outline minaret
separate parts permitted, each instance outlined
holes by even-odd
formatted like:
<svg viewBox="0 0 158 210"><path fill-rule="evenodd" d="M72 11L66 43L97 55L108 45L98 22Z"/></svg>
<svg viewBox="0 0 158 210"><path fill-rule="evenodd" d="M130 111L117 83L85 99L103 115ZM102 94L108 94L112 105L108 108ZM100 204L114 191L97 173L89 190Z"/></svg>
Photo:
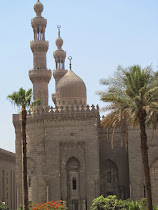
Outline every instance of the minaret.
<svg viewBox="0 0 158 210"><path fill-rule="evenodd" d="M55 44L56 42L57 49L53 54L55 61L56 66L56 70L53 71L53 76L55 80L55 87L57 86L58 82L67 72L67 70L65 70L65 64L66 52L63 50L62 49L63 41L61 37L60 36L60 30L61 26L59 25L57 26L58 30L58 39L57 37Z"/></svg>
<svg viewBox="0 0 158 210"><path fill-rule="evenodd" d="M57 26L58 30L58 39L57 37L55 44L56 42L57 49L53 54L55 61L56 68L53 72L53 76L55 80L55 90L57 90L57 85L59 81L59 80L69 71L65 70L65 64L66 52L62 49L63 41L61 37L60 36L60 30L61 26L59 25ZM52 98L54 103L56 104L56 94L52 94Z"/></svg>
<svg viewBox="0 0 158 210"><path fill-rule="evenodd" d="M32 81L33 85L33 96L34 100L40 99L41 101L41 106L48 106L48 84L51 78L51 70L47 70L46 58L46 54L48 50L49 45L48 41L45 41L45 29L47 24L47 20L42 17L41 14L43 10L43 6L39 0L38 0L34 6L34 9L36 13L36 17L31 20L31 24L33 29L34 35L34 40L30 42L30 46L33 53L33 70L30 70L29 73L30 80Z"/></svg>

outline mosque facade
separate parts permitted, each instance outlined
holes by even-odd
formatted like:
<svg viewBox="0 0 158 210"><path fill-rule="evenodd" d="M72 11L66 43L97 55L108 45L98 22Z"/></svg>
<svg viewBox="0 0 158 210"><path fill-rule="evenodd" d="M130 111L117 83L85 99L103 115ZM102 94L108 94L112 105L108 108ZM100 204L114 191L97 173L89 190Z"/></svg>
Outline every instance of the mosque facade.
<svg viewBox="0 0 158 210"><path fill-rule="evenodd" d="M55 93L52 94L52 99L54 103L55 107L50 107L48 103L48 84L52 75L51 70L47 69L46 55L49 45L45 38L45 32L47 20L42 17L43 5L38 0L34 6L36 17L32 19L31 23L34 35L34 39L30 44L33 55L33 69L29 71L29 77L33 85L33 96L34 100L41 99L41 106L34 108L34 110L28 112L27 121L27 149L28 171L28 180L29 202L43 203L51 200L55 201L61 199L67 202L69 210L89 210L93 200L100 195L106 196L116 194L118 198L125 199L129 198L138 199L145 196L144 178L143 171L139 139L139 130L129 129L127 147L120 145L122 135L119 129L116 132L114 138L114 148L112 149L110 140L108 140L106 130L100 126L100 121L99 106L91 106L87 105L87 101L86 86L82 79L73 72L70 65L70 70L65 70L65 64L66 52L62 49L63 41L60 35L60 27L56 41L57 48L54 53L55 65L55 69L53 75L55 82ZM19 206L23 201L22 168L22 154L21 127L19 115L15 114L13 117L13 123L15 128L16 140L16 168L17 202ZM154 202L158 203L158 199L156 195L158 192L158 145L155 134L155 139L151 139L151 132L149 129L149 160L152 177L153 193Z"/></svg>

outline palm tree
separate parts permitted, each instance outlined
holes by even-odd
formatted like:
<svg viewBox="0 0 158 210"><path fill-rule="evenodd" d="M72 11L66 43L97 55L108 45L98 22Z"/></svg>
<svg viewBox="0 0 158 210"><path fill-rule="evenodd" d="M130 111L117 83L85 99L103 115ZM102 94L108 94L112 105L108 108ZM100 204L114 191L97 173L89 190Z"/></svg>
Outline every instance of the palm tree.
<svg viewBox="0 0 158 210"><path fill-rule="evenodd" d="M132 126L135 127L138 123L140 128L140 133L141 149L144 171L146 191L148 207L148 210L152 210L152 198L151 187L150 174L148 160L148 150L147 141L146 126L151 124L155 128L158 121L157 113L158 103L158 78L157 73L154 73L150 65L142 70L140 66L137 65L126 68L118 67L118 70L114 76L107 80L103 79L101 80L101 84L106 85L107 90L98 92L100 96L102 101L110 103L105 109L111 112L104 117L101 123L103 127L106 127L108 131L108 135L111 128L113 131L112 142L115 129L119 126L123 132L123 129L127 135L128 126Z"/></svg>
<svg viewBox="0 0 158 210"><path fill-rule="evenodd" d="M30 106L31 105L32 93L32 89L30 89L27 91L26 91L22 88L20 88L19 91L13 93L7 96L8 99L15 105L19 107L21 107L22 121L21 120L22 126L22 131L23 149L23 175L24 193L24 206L25 210L28 210L28 194L27 177L27 151L26 134L26 128L27 112L26 108Z"/></svg>

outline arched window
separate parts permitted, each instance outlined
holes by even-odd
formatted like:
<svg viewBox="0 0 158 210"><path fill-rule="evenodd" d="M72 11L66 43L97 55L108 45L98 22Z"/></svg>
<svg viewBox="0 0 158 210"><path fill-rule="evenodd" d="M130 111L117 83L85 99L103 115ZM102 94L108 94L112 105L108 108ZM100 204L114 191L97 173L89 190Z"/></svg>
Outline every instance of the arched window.
<svg viewBox="0 0 158 210"><path fill-rule="evenodd" d="M75 176L72 180L72 184L73 190L76 190L77 188L77 182Z"/></svg>
<svg viewBox="0 0 158 210"><path fill-rule="evenodd" d="M112 181L111 176L111 172L108 172L107 175L107 179L108 183L111 183Z"/></svg>

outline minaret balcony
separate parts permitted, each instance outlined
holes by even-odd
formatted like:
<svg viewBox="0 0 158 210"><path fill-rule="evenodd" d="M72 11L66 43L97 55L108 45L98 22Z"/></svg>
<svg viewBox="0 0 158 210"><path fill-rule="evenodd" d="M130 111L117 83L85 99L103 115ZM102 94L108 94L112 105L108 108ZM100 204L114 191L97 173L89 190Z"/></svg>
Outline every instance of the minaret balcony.
<svg viewBox="0 0 158 210"><path fill-rule="evenodd" d="M66 52L64 50L58 49L53 53L54 58L56 59L60 58L64 58L65 60L66 56Z"/></svg>
<svg viewBox="0 0 158 210"><path fill-rule="evenodd" d="M48 82L50 81L52 75L51 70L43 69L38 69L36 70L35 68L34 70L30 70L29 73L30 80L34 83L35 82L39 82L43 81Z"/></svg>
<svg viewBox="0 0 158 210"><path fill-rule="evenodd" d="M34 52L40 51L47 52L48 51L49 43L48 41L42 40L35 40L30 42L30 46L33 53Z"/></svg>
<svg viewBox="0 0 158 210"><path fill-rule="evenodd" d="M40 17L36 17L31 20L31 22L32 28L41 26L45 28L46 28L47 22L47 20L41 16Z"/></svg>

